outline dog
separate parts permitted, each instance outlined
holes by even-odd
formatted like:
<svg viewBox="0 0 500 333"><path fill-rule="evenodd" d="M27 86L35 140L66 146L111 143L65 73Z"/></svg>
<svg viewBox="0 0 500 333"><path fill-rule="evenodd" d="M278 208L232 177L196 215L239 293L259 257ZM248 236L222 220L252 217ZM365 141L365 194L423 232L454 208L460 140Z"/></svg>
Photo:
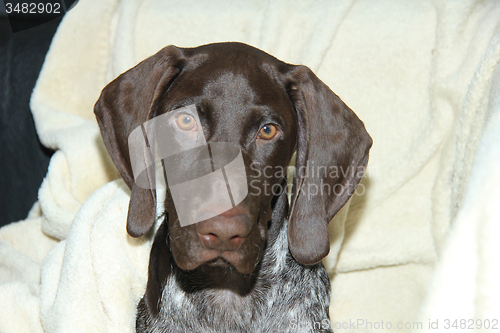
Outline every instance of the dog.
<svg viewBox="0 0 500 333"><path fill-rule="evenodd" d="M199 222L181 226L170 179L164 205L163 221L156 232L150 255L148 278L145 293L137 307L136 332L332 332L329 316L330 288L329 276L320 261L329 253L328 223L352 195L363 175L372 141L363 123L347 105L336 95L308 67L288 64L254 47L242 43L230 42L209 44L193 48L166 47L119 76L104 88L94 109L106 148L131 193L127 222L127 232L133 237L141 237L151 229L156 219L156 193L154 189L137 185L129 143L132 132L143 124L162 115L170 115L191 105L198 115L183 115L181 126L178 117L169 124L183 134L174 140L180 147L192 141L193 127L206 138L206 145L218 142L230 144L241 152L248 189L247 197L227 210L210 215L201 215ZM295 153L295 177L287 184L286 169ZM173 161L182 170L197 162L185 156ZM192 201L193 209L210 214L210 207L199 207ZM155 172L148 172L148 179L154 183Z"/></svg>

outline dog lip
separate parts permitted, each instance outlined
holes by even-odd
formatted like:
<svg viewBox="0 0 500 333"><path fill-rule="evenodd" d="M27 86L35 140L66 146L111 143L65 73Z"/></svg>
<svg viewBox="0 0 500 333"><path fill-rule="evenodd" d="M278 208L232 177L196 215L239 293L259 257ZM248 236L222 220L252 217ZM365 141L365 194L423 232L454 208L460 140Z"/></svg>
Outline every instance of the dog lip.
<svg viewBox="0 0 500 333"><path fill-rule="evenodd" d="M248 274L252 272L256 266L249 263L248 264L246 260L241 260L242 255L240 253L232 251L226 251L222 253L222 258L226 261L230 263L233 267L235 267L238 272L242 274Z"/></svg>
<svg viewBox="0 0 500 333"><path fill-rule="evenodd" d="M197 257L200 259L195 262L189 262L187 265L186 270L192 270L200 266L205 265L211 267L224 267L231 266L235 268L239 273L244 274L248 274L252 272L256 265L248 265L244 263L241 259L241 254L233 251L225 251L221 253L217 251L209 250L208 251L204 251Z"/></svg>
<svg viewBox="0 0 500 333"><path fill-rule="evenodd" d="M227 261L227 260L220 256L208 262L204 263L204 265L224 267L222 266L230 266L231 264L231 263Z"/></svg>
<svg viewBox="0 0 500 333"><path fill-rule="evenodd" d="M185 261L183 265L182 263L183 261L177 263L182 269L187 270L193 270L200 266L211 262L217 260L218 257L220 257L220 253L218 251L212 250L205 250L207 251L203 251L198 255L190 260Z"/></svg>

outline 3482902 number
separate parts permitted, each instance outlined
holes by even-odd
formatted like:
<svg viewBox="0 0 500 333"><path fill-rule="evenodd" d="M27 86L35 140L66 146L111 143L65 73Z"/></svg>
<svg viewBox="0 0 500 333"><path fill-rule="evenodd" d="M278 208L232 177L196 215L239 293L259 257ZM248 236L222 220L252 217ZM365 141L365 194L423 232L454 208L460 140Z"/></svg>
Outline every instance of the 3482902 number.
<svg viewBox="0 0 500 333"><path fill-rule="evenodd" d="M61 4L57 2L53 3L20 3L14 4L7 2L5 5L7 14L15 13L20 14L61 14Z"/></svg>
<svg viewBox="0 0 500 333"><path fill-rule="evenodd" d="M453 321L447 318L444 322L444 329L452 329L450 328L458 329L498 329L498 319L479 319L475 320L471 319L468 320L464 319L456 319Z"/></svg>

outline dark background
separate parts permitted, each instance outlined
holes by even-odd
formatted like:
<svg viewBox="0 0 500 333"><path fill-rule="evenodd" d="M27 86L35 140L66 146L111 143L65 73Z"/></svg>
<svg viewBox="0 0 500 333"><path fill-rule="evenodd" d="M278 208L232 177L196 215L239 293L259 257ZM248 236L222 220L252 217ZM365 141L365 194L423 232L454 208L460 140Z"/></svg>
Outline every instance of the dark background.
<svg viewBox="0 0 500 333"><path fill-rule="evenodd" d="M31 207L37 199L37 192L46 173L52 151L42 146L38 139L29 105L30 96L54 34L62 18L58 17L50 21L34 27L33 21L17 22L18 26L25 24L26 29L13 33L4 6L4 1L0 0L0 226L19 220L25 219Z"/></svg>

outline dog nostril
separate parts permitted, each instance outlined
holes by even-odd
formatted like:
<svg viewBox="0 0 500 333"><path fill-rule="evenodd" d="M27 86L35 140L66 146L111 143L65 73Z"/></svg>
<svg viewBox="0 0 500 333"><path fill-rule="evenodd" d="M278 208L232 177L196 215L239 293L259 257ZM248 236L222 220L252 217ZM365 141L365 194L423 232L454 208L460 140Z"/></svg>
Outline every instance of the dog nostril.
<svg viewBox="0 0 500 333"><path fill-rule="evenodd" d="M210 247L216 244L218 240L218 236L212 233L208 233L210 234L206 234L200 235L201 238L203 243L206 247Z"/></svg>
<svg viewBox="0 0 500 333"><path fill-rule="evenodd" d="M237 247L240 245L244 238L239 236L235 236L230 239L230 241L231 245L236 248Z"/></svg>

